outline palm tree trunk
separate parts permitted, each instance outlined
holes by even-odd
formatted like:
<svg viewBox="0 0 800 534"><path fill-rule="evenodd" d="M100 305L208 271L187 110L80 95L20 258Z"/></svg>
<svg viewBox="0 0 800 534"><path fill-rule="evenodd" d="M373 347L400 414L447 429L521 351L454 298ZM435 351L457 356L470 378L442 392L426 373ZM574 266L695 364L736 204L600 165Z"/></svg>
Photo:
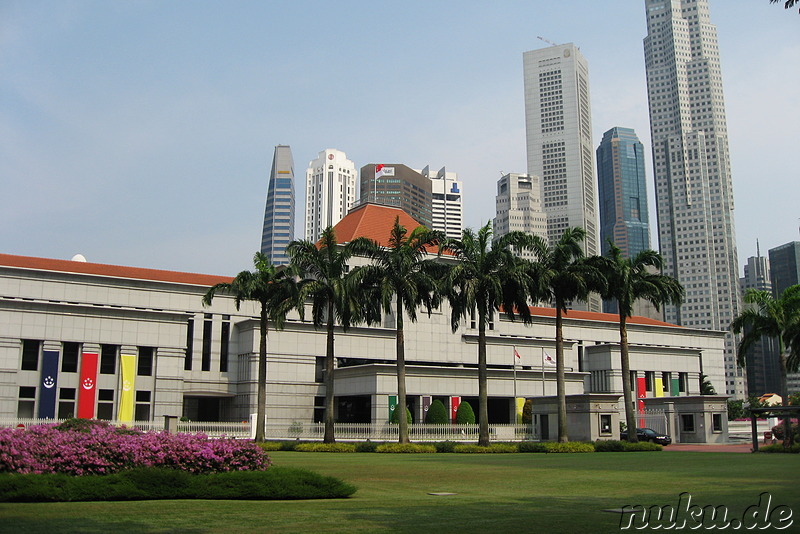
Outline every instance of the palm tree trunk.
<svg viewBox="0 0 800 534"><path fill-rule="evenodd" d="M258 371L257 394L257 413L255 437L255 442L263 442L265 437L266 397L266 383L267 369L266 344L267 340L268 316L265 302L261 302L260 323L259 348Z"/></svg>
<svg viewBox="0 0 800 534"><path fill-rule="evenodd" d="M623 398L625 405L625 415L628 441L632 443L638 442L638 437L635 430L636 426L631 383L629 351L626 322L627 318L623 312L619 312L620 350L622 374L623 394Z"/></svg>
<svg viewBox="0 0 800 534"><path fill-rule="evenodd" d="M324 380L325 390L326 388L325 399L324 438L323 443L335 443L335 433L334 426L335 422L334 405L334 343L334 318L333 301L330 301L328 305L326 351L325 365L326 369Z"/></svg>
<svg viewBox="0 0 800 534"><path fill-rule="evenodd" d="M398 403L395 409L402 411L398 414L399 434L399 443L409 443L408 428L408 423L406 413L406 377L404 353L404 337L403 316L402 301L398 296L397 300L396 335L396 354L397 376Z"/></svg>
<svg viewBox="0 0 800 534"><path fill-rule="evenodd" d="M479 310L478 341L478 368L479 390L479 440L478 445L486 447L489 446L488 397L488 382L486 347L486 313Z"/></svg>
<svg viewBox="0 0 800 534"><path fill-rule="evenodd" d="M788 393L787 374L787 357L781 342L780 347L780 394L782 398L782 406L788 406L789 397ZM784 437L783 444L785 448L791 446L793 439L791 424L791 418L788 414L783 418L784 432Z"/></svg>
<svg viewBox="0 0 800 534"><path fill-rule="evenodd" d="M563 322L562 311L563 303L560 299L556 299L556 353L557 375L558 422L558 441L563 443L568 441L566 406L564 353L563 340Z"/></svg>

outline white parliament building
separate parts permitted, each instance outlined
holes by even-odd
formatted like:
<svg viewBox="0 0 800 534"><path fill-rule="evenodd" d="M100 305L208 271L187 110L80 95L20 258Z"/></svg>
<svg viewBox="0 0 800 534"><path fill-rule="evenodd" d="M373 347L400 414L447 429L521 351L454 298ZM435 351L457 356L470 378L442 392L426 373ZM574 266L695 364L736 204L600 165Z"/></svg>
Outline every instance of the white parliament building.
<svg viewBox="0 0 800 534"><path fill-rule="evenodd" d="M209 287L232 278L219 276L0 254L0 418L60 418L76 416L118 420L150 420L169 415L201 421L242 421L255 411L259 321L257 308L248 302L237 311L232 297L217 293L211 306L204 307L201 299ZM724 391L724 333L678 326L642 317L631 317L628 328L632 364L638 396L655 405L699 398L701 373L720 391ZM554 428L556 383L554 309L532 308L533 322L530 326L498 316L488 330L489 414L490 423L514 423L517 397L531 398L538 416L551 416L545 427ZM477 410L477 329L468 320L452 333L447 306L428 315L420 312L417 323L405 322L408 404L415 422L421 421L424 408L435 398L452 407L453 398L468 402ZM570 311L564 321L566 384L570 405L588 407L592 437L612 433L620 420L622 383L617 315ZM388 316L380 326L354 326L344 333L337 328L335 384L337 422L385 423L392 397L396 395L394 320ZM267 420L289 424L323 420L325 331L294 315L282 331L270 330L268 337ZM400 209L367 204L354 210L335 226L340 243L363 235L384 244L396 217L409 229L417 224ZM717 402L698 411L697 431L724 419L724 397L711 397Z"/></svg>

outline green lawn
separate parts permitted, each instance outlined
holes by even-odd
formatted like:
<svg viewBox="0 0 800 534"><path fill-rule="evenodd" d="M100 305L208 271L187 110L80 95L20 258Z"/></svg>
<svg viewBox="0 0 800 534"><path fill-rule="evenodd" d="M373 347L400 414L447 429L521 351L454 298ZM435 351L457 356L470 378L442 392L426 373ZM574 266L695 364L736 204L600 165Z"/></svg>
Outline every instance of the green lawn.
<svg viewBox="0 0 800 534"><path fill-rule="evenodd" d="M774 505L783 504L794 508L795 525L783 532L800 530L799 456L677 452L645 453L538 454L353 454L270 452L276 465L303 467L347 480L360 488L351 499L316 501L171 501L31 504L0 504L0 532L71 532L363 532L486 532L497 534L512 532L619 532L619 515L601 511L629 505L677 505L679 493L690 492L695 505L726 505L732 518L740 517L747 507L759 503L759 493L770 492ZM453 496L430 496L428 492L452 492Z"/></svg>

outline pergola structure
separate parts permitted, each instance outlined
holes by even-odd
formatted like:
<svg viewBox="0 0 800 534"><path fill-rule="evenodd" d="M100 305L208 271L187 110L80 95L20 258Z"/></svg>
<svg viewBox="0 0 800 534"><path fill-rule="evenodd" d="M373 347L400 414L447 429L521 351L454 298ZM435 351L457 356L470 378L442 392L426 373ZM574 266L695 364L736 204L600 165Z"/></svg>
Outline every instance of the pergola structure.
<svg viewBox="0 0 800 534"><path fill-rule="evenodd" d="M758 415L763 415L770 414L775 415L780 419L782 424L786 417L796 416L800 418L800 406L774 406L768 407L750 408L751 416L752 441L753 445L752 452L758 452L758 435L756 419Z"/></svg>

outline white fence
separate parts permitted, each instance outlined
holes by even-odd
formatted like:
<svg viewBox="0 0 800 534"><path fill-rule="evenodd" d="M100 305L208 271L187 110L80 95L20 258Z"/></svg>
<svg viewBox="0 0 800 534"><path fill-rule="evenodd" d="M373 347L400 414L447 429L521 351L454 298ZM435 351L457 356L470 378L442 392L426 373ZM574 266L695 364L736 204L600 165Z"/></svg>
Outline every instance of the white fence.
<svg viewBox="0 0 800 534"><path fill-rule="evenodd" d="M643 413L636 413L636 423L638 428L650 428L656 432L662 434L668 434L667 416L663 410L648 410Z"/></svg>
<svg viewBox="0 0 800 534"><path fill-rule="evenodd" d="M252 434L249 422L191 422L177 421L177 433L202 433L215 438L223 437L246 438L251 438ZM12 418L0 418L0 427L27 427L49 424L59 424L65 419ZM145 432L152 431L164 431L166 422L162 419L153 421L139 421L131 422L105 421L111 425L122 428L135 428Z"/></svg>
<svg viewBox="0 0 800 534"><path fill-rule="evenodd" d="M409 424L409 438L415 442L438 442L443 441L478 442L478 425L434 424ZM386 423L378 424L335 423L335 436L338 441L374 441L385 442L398 441L399 425ZM202 433L212 437L233 437L243 439L253 439L255 430L250 422L179 422L177 424L177 433ZM324 423L304 423L300 422L284 423L267 422L265 426L265 440L276 440L322 441L324 435ZM492 424L489 429L491 441L514 441L539 440L532 425ZM39 419L5 418L0 420L0 427L26 427L62 423L64 419ZM165 429L164 420L158 421L139 421L131 423L123 423L116 421L107 421L116 427L136 428L143 431L161 431Z"/></svg>

